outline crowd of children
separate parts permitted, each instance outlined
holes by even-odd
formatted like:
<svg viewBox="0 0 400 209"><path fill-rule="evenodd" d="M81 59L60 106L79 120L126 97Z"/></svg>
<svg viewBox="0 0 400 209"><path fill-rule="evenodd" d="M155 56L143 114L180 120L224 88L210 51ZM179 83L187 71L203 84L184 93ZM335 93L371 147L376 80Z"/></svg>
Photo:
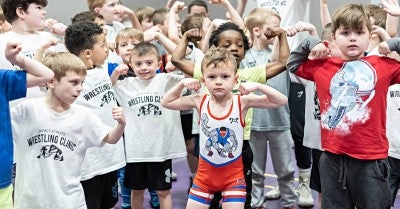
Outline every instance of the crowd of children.
<svg viewBox="0 0 400 209"><path fill-rule="evenodd" d="M145 189L151 193L151 208L174 209L171 189L174 176L172 159L187 157L190 174L186 208L266 209L265 199L281 199L281 208L287 209L315 207L325 209L349 208L393 208L400 183L400 147L397 124L400 118L400 38L396 38L400 12L399 0L381 0L380 5L347 3L330 14L327 0L320 0L321 40L317 28L310 23L310 0L257 0L257 6L242 18L247 0L237 0L237 9L227 0L193 0L187 5L184 1L169 0L164 8L143 7L130 9L118 0L87 0L87 11L71 15L71 24L58 22L54 19L45 19L47 0L2 0L0 18L0 67L1 93L0 170L0 209L51 209L55 208L88 209L114 208L122 196L122 208L143 209ZM264 185L268 146L278 185L266 193ZM207 7L221 4L226 10L226 19L210 19ZM294 185L295 164L299 173L299 185ZM314 202L311 190L318 192L318 201ZM294 152L296 163L291 160Z"/></svg>

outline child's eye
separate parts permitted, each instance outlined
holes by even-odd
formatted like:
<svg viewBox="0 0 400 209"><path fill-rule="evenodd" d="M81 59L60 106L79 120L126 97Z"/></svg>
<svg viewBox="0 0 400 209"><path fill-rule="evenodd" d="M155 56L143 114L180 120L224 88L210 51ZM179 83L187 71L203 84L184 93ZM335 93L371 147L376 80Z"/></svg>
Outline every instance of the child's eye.
<svg viewBox="0 0 400 209"><path fill-rule="evenodd" d="M153 63L153 61L147 61L146 64L148 65L152 65Z"/></svg>
<svg viewBox="0 0 400 209"><path fill-rule="evenodd" d="M210 76L207 76L207 78L212 80L213 79L216 77L212 75L208 75Z"/></svg>
<svg viewBox="0 0 400 209"><path fill-rule="evenodd" d="M230 75L223 75L222 77L225 79L230 78Z"/></svg>

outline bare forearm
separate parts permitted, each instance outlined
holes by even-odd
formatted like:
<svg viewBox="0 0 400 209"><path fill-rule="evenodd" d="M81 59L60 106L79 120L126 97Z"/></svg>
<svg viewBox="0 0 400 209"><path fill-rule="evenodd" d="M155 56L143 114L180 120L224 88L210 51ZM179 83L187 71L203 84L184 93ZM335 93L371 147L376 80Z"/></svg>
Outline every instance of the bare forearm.
<svg viewBox="0 0 400 209"><path fill-rule="evenodd" d="M183 90L185 86L184 87L183 80L180 82L168 91L163 97L161 101L161 105L167 108L173 108L173 107L172 103L176 100L181 97L182 90Z"/></svg>
<svg viewBox="0 0 400 209"><path fill-rule="evenodd" d="M180 70L186 74L190 76L193 76L194 70L194 62L187 60L185 60L186 51L188 43L188 40L186 36L184 35L180 41L179 40L178 44L172 54L171 61L173 65L175 65L176 68Z"/></svg>
<svg viewBox="0 0 400 209"><path fill-rule="evenodd" d="M31 87L44 84L46 82L53 78L54 74L53 71L38 61L33 59L28 58L22 55L21 55L23 58L19 64L18 62L18 66L19 66L23 69L29 73L27 79L27 87Z"/></svg>
<svg viewBox="0 0 400 209"><path fill-rule="evenodd" d="M105 142L110 144L114 144L118 142L122 136L124 132L125 124L118 124L118 125L111 129L109 133L107 135L103 140Z"/></svg>

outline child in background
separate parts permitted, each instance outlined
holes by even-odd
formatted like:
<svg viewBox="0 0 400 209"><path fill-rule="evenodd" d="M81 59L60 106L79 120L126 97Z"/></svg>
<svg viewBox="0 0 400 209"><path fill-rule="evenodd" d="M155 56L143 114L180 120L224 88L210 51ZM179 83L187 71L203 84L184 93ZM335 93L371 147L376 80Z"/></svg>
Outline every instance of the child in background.
<svg viewBox="0 0 400 209"><path fill-rule="evenodd" d="M116 37L116 52L122 59L123 63L127 65L129 68L127 73L123 75L120 75L118 79L122 80L129 77L134 77L135 74L130 66L130 62L131 54L133 48L137 44L144 41L143 32L137 29L131 28L125 28L118 33ZM125 167L118 169L118 180L121 190L122 201L121 205L122 209L131 209L131 190L125 187L123 182L125 174ZM114 69L110 70L109 67L109 74L111 75Z"/></svg>
<svg viewBox="0 0 400 209"><path fill-rule="evenodd" d="M87 72L80 95L77 99L75 103L86 107L101 119L103 123L111 127L115 125L115 121L111 117L109 113L117 104L115 99L111 81L108 74L106 59L108 54L108 48L104 32L100 25L92 22L84 21L72 24L67 28L65 38L65 43L69 51L80 58L86 66ZM89 209L102 208L112 208L118 202L118 193L117 170L125 166L124 145L122 139L118 143L111 145L105 145L101 147L96 147L88 149L81 169L81 183L85 193L86 202Z"/></svg>
<svg viewBox="0 0 400 209"><path fill-rule="evenodd" d="M290 71L301 77L315 82L321 110L321 136L323 152L319 162L321 179L322 199L322 208L390 208L391 202L391 197L388 185L390 170L387 160L388 152L388 142L385 131L386 111L386 97L389 86L400 82L400 64L396 61L387 57L373 56L365 56L365 51L368 47L371 40L371 24L369 16L364 7L358 4L348 4L335 11L332 17L332 31L334 40L341 52L341 58L333 57L324 59L328 53L327 47L316 38L311 37L304 40L302 44L291 53L287 66ZM391 50L398 49L398 40L388 39L384 44L389 45ZM388 54L390 51L388 47L379 52ZM318 58L313 60L307 59L310 54Z"/></svg>
<svg viewBox="0 0 400 209"><path fill-rule="evenodd" d="M135 14L142 28L142 31L145 31L153 27L153 25L152 18L155 11L156 10L152 7L148 6L143 6L145 7L140 7L134 11Z"/></svg>
<svg viewBox="0 0 400 209"><path fill-rule="evenodd" d="M185 77L182 75L177 75L173 73L156 73L157 70L161 63L159 57L160 57L156 47L147 41L136 45L132 51L130 60L130 64L137 77L129 77L122 80L118 80L119 75L127 73L129 67L121 68L116 68L111 76L118 102L122 106L126 112L128 127L124 133L125 141L127 163L125 173L124 185L132 189L131 201L132 209L140 209L143 207L144 191L146 189L157 191L161 209L172 209L172 201L170 189L172 188L171 180L172 158L186 157L186 152L180 120L179 111L174 111L166 109L161 106L160 101L166 92Z"/></svg>
<svg viewBox="0 0 400 209"><path fill-rule="evenodd" d="M208 51L202 61L202 80L208 90L209 94L195 94L181 97L182 90L186 87L191 90L198 91L201 87L200 82L196 79L187 78L183 80L166 94L161 101L164 107L176 110L184 110L192 108L196 108L200 115L200 153L199 166L191 188L186 209L191 209L208 208L215 192L222 191L222 209L243 208L246 198L246 184L244 179L243 168L241 157L243 142L244 119L249 107L267 108L275 108L287 103L287 97L267 85L249 82L241 84L239 88L241 96L231 93L238 80L236 59L228 50L217 48L213 48ZM255 91L260 91L263 95L248 94Z"/></svg>
<svg viewBox="0 0 400 209"><path fill-rule="evenodd" d="M277 175L280 190L282 195L281 203L283 207L290 207L296 205L297 197L293 183L294 181L294 170L291 151L293 146L292 136L290 132L289 108L287 104L281 107L272 109L263 109L255 108L253 111L252 125L249 143L254 154L252 166L252 208L262 209L265 208L264 185L268 146L270 147L270 155L274 170ZM245 21L245 25L251 36L253 45L247 52L240 64L240 68L248 68L258 66L262 64L267 60L269 62L273 61L272 55L277 49L273 48L275 38L267 39L264 34L267 27L279 27L281 18L276 12L270 9L262 8L256 8L250 12ZM266 84L277 90L286 96L289 96L289 90L290 80L288 71L285 71L268 80Z"/></svg>
<svg viewBox="0 0 400 209"><path fill-rule="evenodd" d="M45 8L47 4L47 0L3 0L1 4L5 18L12 26L12 30L4 33L0 34L0 69L19 69L19 66L13 66L4 56L4 51L6 44L9 40L14 40L21 43L21 53L28 57L33 58L39 49L50 40L56 38L50 32L40 31L44 26L44 18L46 13ZM28 88L27 95L28 98L37 97L41 97L45 95L45 92L38 87ZM66 50L62 43L48 49L50 51L66 51ZM12 101L11 106L16 105L20 100Z"/></svg>
<svg viewBox="0 0 400 209"><path fill-rule="evenodd" d="M17 166L15 201L15 208L49 209L56 208L85 209L86 205L82 187L80 183L80 172L86 151L89 147L102 146L106 143L116 143L121 138L125 125L125 119L121 108L116 107L110 112L118 124L111 128L106 125L88 109L77 104L73 104L82 91L82 84L87 71L83 62L78 57L66 52L46 56L42 62L54 71L54 78L47 82L48 92L47 97L25 100L11 110L14 140L16 144ZM41 178L31 178L36 176Z"/></svg>
<svg viewBox="0 0 400 209"><path fill-rule="evenodd" d="M13 138L11 126L10 110L9 101L16 99L21 98L26 96L26 89L30 87L43 84L49 80L54 76L53 72L48 68L39 62L30 58L26 58L21 52L21 44L11 41L7 43L4 54L6 58L12 65L16 65L25 70L15 71L14 69L6 70L0 70L1 83L1 93L0 99L2 103L0 107L1 117L1 123L0 142L1 149L0 154L2 158L0 162L0 208L5 209L13 209L13 200L12 196L13 190L12 182L13 160Z"/></svg>

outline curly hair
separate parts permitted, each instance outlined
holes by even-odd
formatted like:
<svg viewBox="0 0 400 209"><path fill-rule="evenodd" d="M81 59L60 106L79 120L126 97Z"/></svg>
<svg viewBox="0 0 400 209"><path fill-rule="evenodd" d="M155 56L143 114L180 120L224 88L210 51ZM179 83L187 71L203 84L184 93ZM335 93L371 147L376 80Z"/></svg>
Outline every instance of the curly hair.
<svg viewBox="0 0 400 209"><path fill-rule="evenodd" d="M242 37L244 46L244 50L245 52L250 48L249 41L243 30L237 25L234 23L230 22L226 22L226 23L221 24L217 29L213 31L210 37L209 42L209 46L218 46L219 38L220 33L230 30L233 30L239 32Z"/></svg>

